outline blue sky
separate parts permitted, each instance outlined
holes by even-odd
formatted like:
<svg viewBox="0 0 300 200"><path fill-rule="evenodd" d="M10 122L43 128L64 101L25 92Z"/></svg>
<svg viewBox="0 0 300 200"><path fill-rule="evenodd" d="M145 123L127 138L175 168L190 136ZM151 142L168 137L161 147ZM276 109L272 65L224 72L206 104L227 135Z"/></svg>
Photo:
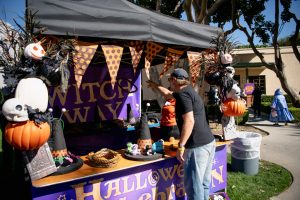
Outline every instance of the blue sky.
<svg viewBox="0 0 300 200"><path fill-rule="evenodd" d="M0 18L5 20L12 24L14 24L12 19L16 19L19 23L23 23L19 16L24 16L25 0L1 0L0 3ZM282 30L280 33L279 38L283 38L290 35L294 32L295 27L295 23L292 21L284 25ZM272 20L274 17L274 0L269 0L265 14L266 15L268 20ZM237 41L241 44L247 44L247 40L243 33L236 31L232 36L233 41ZM296 1L292 1L293 3L291 8L292 12L296 14L298 19L300 19L300 1L298 0ZM254 42L258 45L259 41L257 38ZM225 26L226 30L227 26Z"/></svg>

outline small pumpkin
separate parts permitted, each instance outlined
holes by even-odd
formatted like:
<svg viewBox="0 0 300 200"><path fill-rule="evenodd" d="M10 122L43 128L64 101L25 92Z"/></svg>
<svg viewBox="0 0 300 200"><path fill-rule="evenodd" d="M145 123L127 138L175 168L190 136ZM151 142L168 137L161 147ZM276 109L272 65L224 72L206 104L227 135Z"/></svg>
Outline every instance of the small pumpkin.
<svg viewBox="0 0 300 200"><path fill-rule="evenodd" d="M246 109L245 102L245 101L241 99L235 100L228 98L230 99L228 99L224 101L222 106L222 110L225 116L239 116L243 115Z"/></svg>
<svg viewBox="0 0 300 200"><path fill-rule="evenodd" d="M27 120L29 121L14 123L8 123L5 128L5 138L8 143L17 149L22 150L30 150L37 149L41 146L46 143L49 138L50 134L50 125L46 122L39 124L37 124L33 121Z"/></svg>
<svg viewBox="0 0 300 200"><path fill-rule="evenodd" d="M32 77L30 78L24 78L20 80L16 88L15 94L15 98L17 98L24 104L31 107L33 109L38 109L39 112L44 112L47 110L48 104L48 91L47 87L43 81L41 79Z"/></svg>

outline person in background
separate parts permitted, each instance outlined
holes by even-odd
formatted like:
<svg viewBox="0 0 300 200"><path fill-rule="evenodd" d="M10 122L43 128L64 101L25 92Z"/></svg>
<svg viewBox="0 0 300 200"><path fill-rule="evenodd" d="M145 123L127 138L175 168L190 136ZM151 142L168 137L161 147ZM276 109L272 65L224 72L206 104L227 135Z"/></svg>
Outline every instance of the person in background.
<svg viewBox="0 0 300 200"><path fill-rule="evenodd" d="M176 156L179 161L183 163L184 173L184 185L187 196L189 200L209 200L209 193L212 169L212 164L215 153L215 139L210 129L206 119L204 103L200 96L198 95L190 84L187 72L181 68L176 68L171 74L169 78L170 86L170 90L159 85L151 81L147 81L148 86L159 91L166 99L173 98L177 99L175 108L177 124L180 131L180 137Z"/></svg>
<svg viewBox="0 0 300 200"><path fill-rule="evenodd" d="M258 117L259 119L261 116L261 100L262 92L259 85L257 84L255 84L255 87L252 94L252 102L254 114L254 118Z"/></svg>
<svg viewBox="0 0 300 200"><path fill-rule="evenodd" d="M270 121L276 123L273 125L279 125L278 121L279 122L285 122L285 125L288 125L288 121L289 122L295 119L294 118L288 109L287 103L285 97L282 93L279 88L275 91L273 100L271 104L271 112L269 118Z"/></svg>
<svg viewBox="0 0 300 200"><path fill-rule="evenodd" d="M168 98L162 108L161 114L160 127L163 141L169 141L170 137L174 137L175 139L179 139L179 130L176 122L175 111L175 107L176 101L174 98L170 98L169 100Z"/></svg>

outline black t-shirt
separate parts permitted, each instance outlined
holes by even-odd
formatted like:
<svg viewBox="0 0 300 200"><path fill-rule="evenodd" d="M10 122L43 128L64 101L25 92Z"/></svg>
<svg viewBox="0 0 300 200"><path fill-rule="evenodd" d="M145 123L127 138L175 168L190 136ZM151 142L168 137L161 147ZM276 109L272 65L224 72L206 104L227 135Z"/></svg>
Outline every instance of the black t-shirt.
<svg viewBox="0 0 300 200"><path fill-rule="evenodd" d="M174 92L173 95L176 100L176 105L175 107L177 124L181 133L183 122L182 115L187 113L193 111L195 123L191 134L185 146L187 148L193 148L208 144L214 140L214 136L213 136L209 127L206 119L204 103L198 94L194 90L191 85L189 85L178 92Z"/></svg>

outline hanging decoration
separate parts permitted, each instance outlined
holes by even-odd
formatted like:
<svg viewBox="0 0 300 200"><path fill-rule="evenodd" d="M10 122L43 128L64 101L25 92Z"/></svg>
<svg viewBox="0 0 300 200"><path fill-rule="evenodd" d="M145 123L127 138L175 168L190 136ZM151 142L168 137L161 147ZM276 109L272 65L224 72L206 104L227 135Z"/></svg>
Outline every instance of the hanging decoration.
<svg viewBox="0 0 300 200"><path fill-rule="evenodd" d="M45 52L46 53L44 49L41 45L41 42L36 42L38 43L32 43L26 46L24 52L25 57L30 58L36 60L43 60L41 59L45 56Z"/></svg>
<svg viewBox="0 0 300 200"><path fill-rule="evenodd" d="M73 59L74 61L74 71L76 83L78 88L80 88L81 82L84 75L98 47L98 44L94 43L83 42L81 41L76 41L75 46L74 44L76 52Z"/></svg>
<svg viewBox="0 0 300 200"><path fill-rule="evenodd" d="M108 68L110 74L112 87L114 88L115 82L116 84L116 79L120 64L122 56L123 51L123 47L118 46L114 45L101 45L103 51L106 59L106 61Z"/></svg>
<svg viewBox="0 0 300 200"><path fill-rule="evenodd" d="M163 46L161 46L155 43L151 42L147 42L146 48L145 65L145 70L147 78L150 79L150 74L149 70L151 66L151 63L154 58L163 48Z"/></svg>
<svg viewBox="0 0 300 200"><path fill-rule="evenodd" d="M144 45L142 41L132 41L129 43L129 47L132 58L132 62L134 73L135 75L136 71L136 70L140 61L141 56L143 51Z"/></svg>
<svg viewBox="0 0 300 200"><path fill-rule="evenodd" d="M187 54L190 68L189 68L191 76L191 82L193 86L194 86L199 76L200 70L201 70L200 61L202 54L199 52L197 52L187 51Z"/></svg>
<svg viewBox="0 0 300 200"><path fill-rule="evenodd" d="M43 27L37 27L38 24L33 21L34 17L32 13L29 13L28 18L29 19L26 25L26 30L21 28L19 24L12 26L8 24L4 21L0 19L0 28L2 35L0 45L0 72L3 76L4 86L0 89L5 99L11 97L14 93L19 81L24 78L31 77L41 78L46 85L55 87L62 84L61 75L64 75L65 79L64 83L68 82L68 76L65 75L69 73L68 66L72 66L72 62L67 55L71 54L74 50L71 39L57 39L57 42L52 42L48 37L42 38L38 37L33 31L34 30L39 31L39 33L43 33ZM61 65L62 62L69 64L67 65Z"/></svg>
<svg viewBox="0 0 300 200"><path fill-rule="evenodd" d="M213 62L209 65L207 70L205 74L205 80L210 84L218 87L221 110L223 114L222 118L221 118L223 134L225 140L233 139L238 136L236 129L235 121L234 117L243 115L245 111L246 106L246 102L240 97L241 93L241 89L239 88L238 84L234 79L235 70L233 66L234 59L231 54L234 47L237 44L222 34L217 37L213 39L211 43L217 46L212 50L218 53L214 57Z"/></svg>
<svg viewBox="0 0 300 200"><path fill-rule="evenodd" d="M174 66L184 52L185 51L181 51L170 48L167 49L167 54L165 58L164 67L163 65L163 70L160 74L160 79L161 79L165 72L166 73L169 69L170 67Z"/></svg>

